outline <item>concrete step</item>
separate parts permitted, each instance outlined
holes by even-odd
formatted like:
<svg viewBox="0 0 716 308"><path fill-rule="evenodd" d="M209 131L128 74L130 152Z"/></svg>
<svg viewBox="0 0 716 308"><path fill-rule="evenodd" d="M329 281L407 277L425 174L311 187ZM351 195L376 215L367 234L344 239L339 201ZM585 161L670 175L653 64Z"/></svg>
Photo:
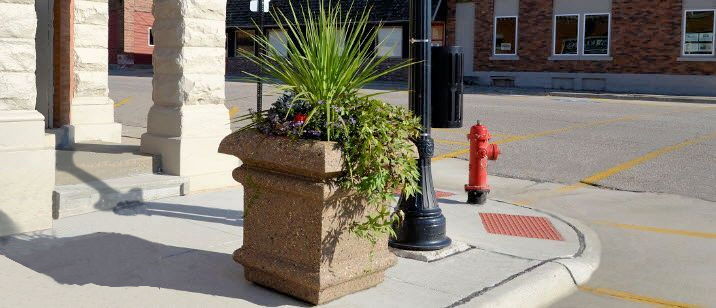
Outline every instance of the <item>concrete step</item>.
<svg viewBox="0 0 716 308"><path fill-rule="evenodd" d="M155 156L141 153L138 144L117 144L95 143L87 143L83 144L76 144L70 149L64 150L59 148L56 152L56 172L55 185L70 185L126 177L134 175L157 173L161 169L159 156Z"/></svg>
<svg viewBox="0 0 716 308"><path fill-rule="evenodd" d="M108 210L120 205L131 203L149 201L168 197L184 195L188 188L186 179L176 176L153 174L140 174L135 176L85 182L78 184L56 186L53 195L53 217L57 219L84 214L100 210Z"/></svg>

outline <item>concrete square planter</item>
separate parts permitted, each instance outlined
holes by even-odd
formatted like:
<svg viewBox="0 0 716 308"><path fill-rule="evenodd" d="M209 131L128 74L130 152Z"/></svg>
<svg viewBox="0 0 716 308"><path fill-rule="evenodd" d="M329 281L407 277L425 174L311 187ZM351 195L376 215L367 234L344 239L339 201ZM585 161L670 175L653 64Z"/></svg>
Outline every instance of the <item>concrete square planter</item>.
<svg viewBox="0 0 716 308"><path fill-rule="evenodd" d="M341 151L331 142L311 141L267 136L253 130L230 134L222 142L219 152L237 156L244 163L232 173L234 178L244 185L244 244L234 254L234 260L243 265L246 279L315 304L320 304L376 285L383 281L385 270L395 264L396 258L388 249L386 236L374 246L368 241L357 237L348 230L352 223L362 221L375 207L369 206L363 198L352 192L339 189L328 182L342 173Z"/></svg>

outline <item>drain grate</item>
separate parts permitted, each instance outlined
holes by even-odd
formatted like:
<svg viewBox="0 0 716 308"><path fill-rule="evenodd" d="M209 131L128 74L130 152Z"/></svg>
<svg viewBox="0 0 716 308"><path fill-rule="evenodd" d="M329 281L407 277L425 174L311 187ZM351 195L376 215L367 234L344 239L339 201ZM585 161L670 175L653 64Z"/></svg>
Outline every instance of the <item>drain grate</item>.
<svg viewBox="0 0 716 308"><path fill-rule="evenodd" d="M545 217L529 216L489 213L480 213L480 217L487 232L494 234L498 234L522 237L542 239L562 241L564 240L560 233L556 230L552 223Z"/></svg>

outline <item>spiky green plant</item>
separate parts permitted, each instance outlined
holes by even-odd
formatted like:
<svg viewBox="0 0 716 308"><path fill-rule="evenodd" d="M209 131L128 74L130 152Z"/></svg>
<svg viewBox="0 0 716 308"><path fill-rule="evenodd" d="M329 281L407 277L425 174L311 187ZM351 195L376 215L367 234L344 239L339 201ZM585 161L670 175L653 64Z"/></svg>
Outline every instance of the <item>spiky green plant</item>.
<svg viewBox="0 0 716 308"><path fill-rule="evenodd" d="M385 42L378 42L378 27L369 27L370 7L359 12L354 12L352 7L343 12L340 3L325 3L321 0L317 13L302 4L299 13L290 1L290 12L286 13L279 10L272 10L270 14L277 23L280 31L287 34L288 38L281 42L279 47L287 51L286 55L282 54L277 47L271 44L267 34L251 35L256 44L265 48L264 56L257 56L250 51L240 50L240 54L264 68L266 77L249 74L268 83L278 82L280 89L298 94L297 98L313 102L323 102L320 107L326 109L321 113L325 118L325 122L330 124L340 119L333 107L338 102L371 95L360 95L358 90L381 77L411 65L411 61L407 60L387 68L379 69L380 65L388 59L388 55L378 55L373 48L375 41L379 46ZM327 140L332 138L331 125L328 125ZM315 114L315 110L307 116L309 122Z"/></svg>

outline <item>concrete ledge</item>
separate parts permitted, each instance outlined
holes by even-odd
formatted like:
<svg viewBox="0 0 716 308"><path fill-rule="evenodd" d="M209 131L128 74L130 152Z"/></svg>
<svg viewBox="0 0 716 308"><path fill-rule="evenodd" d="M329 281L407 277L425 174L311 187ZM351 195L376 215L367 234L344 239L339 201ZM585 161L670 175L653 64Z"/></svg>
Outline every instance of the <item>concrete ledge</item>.
<svg viewBox="0 0 716 308"><path fill-rule="evenodd" d="M53 218L57 219L84 214L100 210L108 210L125 203L150 201L168 197L184 195L185 191L184 185L186 181L183 177L163 175L147 174L128 177L72 185L56 186L52 198L52 210Z"/></svg>
<svg viewBox="0 0 716 308"><path fill-rule="evenodd" d="M657 101L664 102L674 102L695 103L716 104L716 97L700 96L679 96L663 95L641 94L630 94L608 93L578 92L569 92L553 91L548 93L549 96L583 98L606 99L629 100Z"/></svg>

